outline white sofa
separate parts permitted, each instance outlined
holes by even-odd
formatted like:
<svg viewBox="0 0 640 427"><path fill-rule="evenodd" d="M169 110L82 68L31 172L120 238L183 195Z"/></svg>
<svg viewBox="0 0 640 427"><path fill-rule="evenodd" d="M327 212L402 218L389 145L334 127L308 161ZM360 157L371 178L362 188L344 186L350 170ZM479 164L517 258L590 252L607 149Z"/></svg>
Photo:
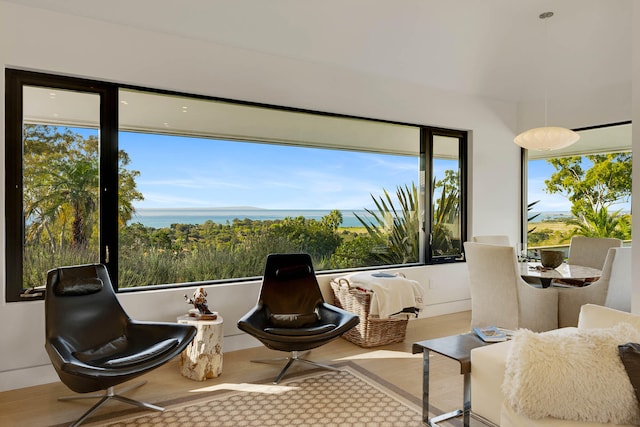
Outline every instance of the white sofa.
<svg viewBox="0 0 640 427"><path fill-rule="evenodd" d="M503 427L538 426L548 426L569 427L607 425L605 424L570 421L548 418L533 420L518 414L505 401L502 389L507 359L512 342L507 341L471 350L471 408L473 413L496 425ZM640 332L640 316L597 305L587 304L581 308L578 324L578 329L609 328L622 322L629 323ZM545 334L562 334L569 333L577 328L563 328L553 331L545 332Z"/></svg>

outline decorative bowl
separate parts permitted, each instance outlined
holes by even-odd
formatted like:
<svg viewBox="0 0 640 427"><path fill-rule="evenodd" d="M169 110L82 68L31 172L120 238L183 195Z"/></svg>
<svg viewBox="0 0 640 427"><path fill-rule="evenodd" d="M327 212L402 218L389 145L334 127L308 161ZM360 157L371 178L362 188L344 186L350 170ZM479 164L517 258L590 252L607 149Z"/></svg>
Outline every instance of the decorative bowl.
<svg viewBox="0 0 640 427"><path fill-rule="evenodd" d="M551 268L555 268L559 267L562 263L564 259L564 251L560 250L540 250L541 263L543 267Z"/></svg>

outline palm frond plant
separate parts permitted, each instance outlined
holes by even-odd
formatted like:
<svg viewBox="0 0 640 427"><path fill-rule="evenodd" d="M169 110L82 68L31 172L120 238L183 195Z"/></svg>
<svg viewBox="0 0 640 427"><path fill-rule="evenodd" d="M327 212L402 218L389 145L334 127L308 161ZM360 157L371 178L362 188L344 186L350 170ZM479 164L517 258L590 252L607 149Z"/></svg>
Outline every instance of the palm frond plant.
<svg viewBox="0 0 640 427"><path fill-rule="evenodd" d="M398 186L395 193L399 204L399 208L394 207L394 202L387 190L383 188L383 195L377 198L372 194L372 198L377 210L368 209L364 210L372 217L371 221L353 213L376 243L373 256L386 264L401 264L413 262L418 262L419 254L419 225L418 192L417 188L413 182L410 186Z"/></svg>
<svg viewBox="0 0 640 427"><path fill-rule="evenodd" d="M537 201L532 202L527 205L527 211L530 212L533 208L534 206L540 202L540 200L535 200ZM527 218L528 223L532 222L535 219L541 214L537 213ZM526 232L529 233L533 232L536 228L535 225Z"/></svg>
<svg viewBox="0 0 640 427"><path fill-rule="evenodd" d="M570 224L576 225L576 229L574 230L574 234L590 237L614 237L622 239L628 239L631 234L630 216L622 214L621 209L609 215L607 207L602 207L598 210L592 209L585 209L581 212L574 212L578 218L567 222Z"/></svg>
<svg viewBox="0 0 640 427"><path fill-rule="evenodd" d="M436 202L434 198L433 215L433 223L431 233L431 249L433 256L456 255L460 253L460 248L456 246L456 239L458 235L454 231L455 225L458 223L460 206L458 186L444 181L436 182L435 177L432 183L432 191L441 186L442 192Z"/></svg>

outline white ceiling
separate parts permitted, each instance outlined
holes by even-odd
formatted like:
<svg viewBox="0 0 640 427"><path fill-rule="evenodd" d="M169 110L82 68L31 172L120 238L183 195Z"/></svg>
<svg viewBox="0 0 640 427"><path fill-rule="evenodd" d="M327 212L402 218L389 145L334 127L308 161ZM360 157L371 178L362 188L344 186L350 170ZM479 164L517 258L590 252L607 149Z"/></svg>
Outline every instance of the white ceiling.
<svg viewBox="0 0 640 427"><path fill-rule="evenodd" d="M7 0L11 2L133 27L242 48L307 61L314 61L441 89L518 102L543 98L545 84L553 94L578 93L590 88L631 83L631 0L259 0L64 0ZM549 9L556 14L546 24L537 16ZM545 45L545 33L550 41Z"/></svg>
<svg viewBox="0 0 640 427"><path fill-rule="evenodd" d="M354 149L417 156L419 152L420 131L418 127L393 124L374 121L310 114L223 102L121 89L119 93L119 130L135 132L201 137L231 140L270 142L341 149ZM73 126L97 129L100 122L100 99L98 95L76 91L24 86L23 113L26 122L32 123ZM447 144L453 148L438 150L438 156L454 156L455 144Z"/></svg>

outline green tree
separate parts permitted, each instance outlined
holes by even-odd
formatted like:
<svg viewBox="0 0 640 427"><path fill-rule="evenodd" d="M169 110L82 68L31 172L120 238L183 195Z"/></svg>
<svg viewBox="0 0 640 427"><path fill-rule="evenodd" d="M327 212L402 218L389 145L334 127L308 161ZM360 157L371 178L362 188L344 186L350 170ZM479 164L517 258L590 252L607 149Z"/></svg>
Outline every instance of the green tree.
<svg viewBox="0 0 640 427"><path fill-rule="evenodd" d="M573 156L548 159L548 161L556 170L549 179L545 181L546 191L551 194L558 193L567 197L572 204L571 212L578 220L573 223L578 225L577 233L585 233L602 237L618 235L624 238L630 238L630 232L625 231L629 228L626 218L618 212L611 215L607 211L613 204L630 201L632 185L632 153L625 152L581 156ZM592 164L590 168L585 168L585 158Z"/></svg>
<svg viewBox="0 0 640 427"><path fill-rule="evenodd" d="M375 257L379 245L374 238L367 234L356 235L353 239L351 239L343 242L332 255L330 259L330 268L338 269L353 268L383 264L381 260Z"/></svg>
<svg viewBox="0 0 640 427"><path fill-rule="evenodd" d="M130 220L135 212L133 205L133 201L140 201L144 199L143 195L137 189L136 178L140 176L140 172L136 170L132 170L127 168L130 163L130 156L124 150L120 150L118 157L119 164L118 177L118 198L119 220L119 225L122 227Z"/></svg>
<svg viewBox="0 0 640 427"><path fill-rule="evenodd" d="M338 211L334 210L319 221L299 216L294 218L288 217L271 225L269 231L273 237L284 238L289 242L294 245L297 251L306 252L317 258L329 258L340 244L342 239L336 231L342 220L342 214Z"/></svg>
<svg viewBox="0 0 640 427"><path fill-rule="evenodd" d="M43 238L54 252L64 248L67 242L76 249L86 248L92 240L97 241L99 193L99 139L95 136L85 137L68 129L54 126L26 124L24 128L23 181L24 206L27 223L27 241L38 242ZM123 224L131 218L133 212L132 201L142 199L142 194L137 191L135 181L140 172L126 170L130 158L123 152L119 152L120 164L120 223Z"/></svg>
<svg viewBox="0 0 640 427"><path fill-rule="evenodd" d="M37 237L42 231L46 231L54 250L62 248L68 239L72 247L80 249L86 247L90 237L93 223L97 218L93 213L96 209L99 191L98 159L97 154L98 140L92 136L86 139L68 130L60 132L56 127L36 125L26 125L24 131L24 161L23 168L25 213L28 223L27 237ZM69 239L65 236L70 233Z"/></svg>
<svg viewBox="0 0 640 427"><path fill-rule="evenodd" d="M343 217L342 213L338 210L333 210L321 219L321 224L336 232L343 221Z"/></svg>

